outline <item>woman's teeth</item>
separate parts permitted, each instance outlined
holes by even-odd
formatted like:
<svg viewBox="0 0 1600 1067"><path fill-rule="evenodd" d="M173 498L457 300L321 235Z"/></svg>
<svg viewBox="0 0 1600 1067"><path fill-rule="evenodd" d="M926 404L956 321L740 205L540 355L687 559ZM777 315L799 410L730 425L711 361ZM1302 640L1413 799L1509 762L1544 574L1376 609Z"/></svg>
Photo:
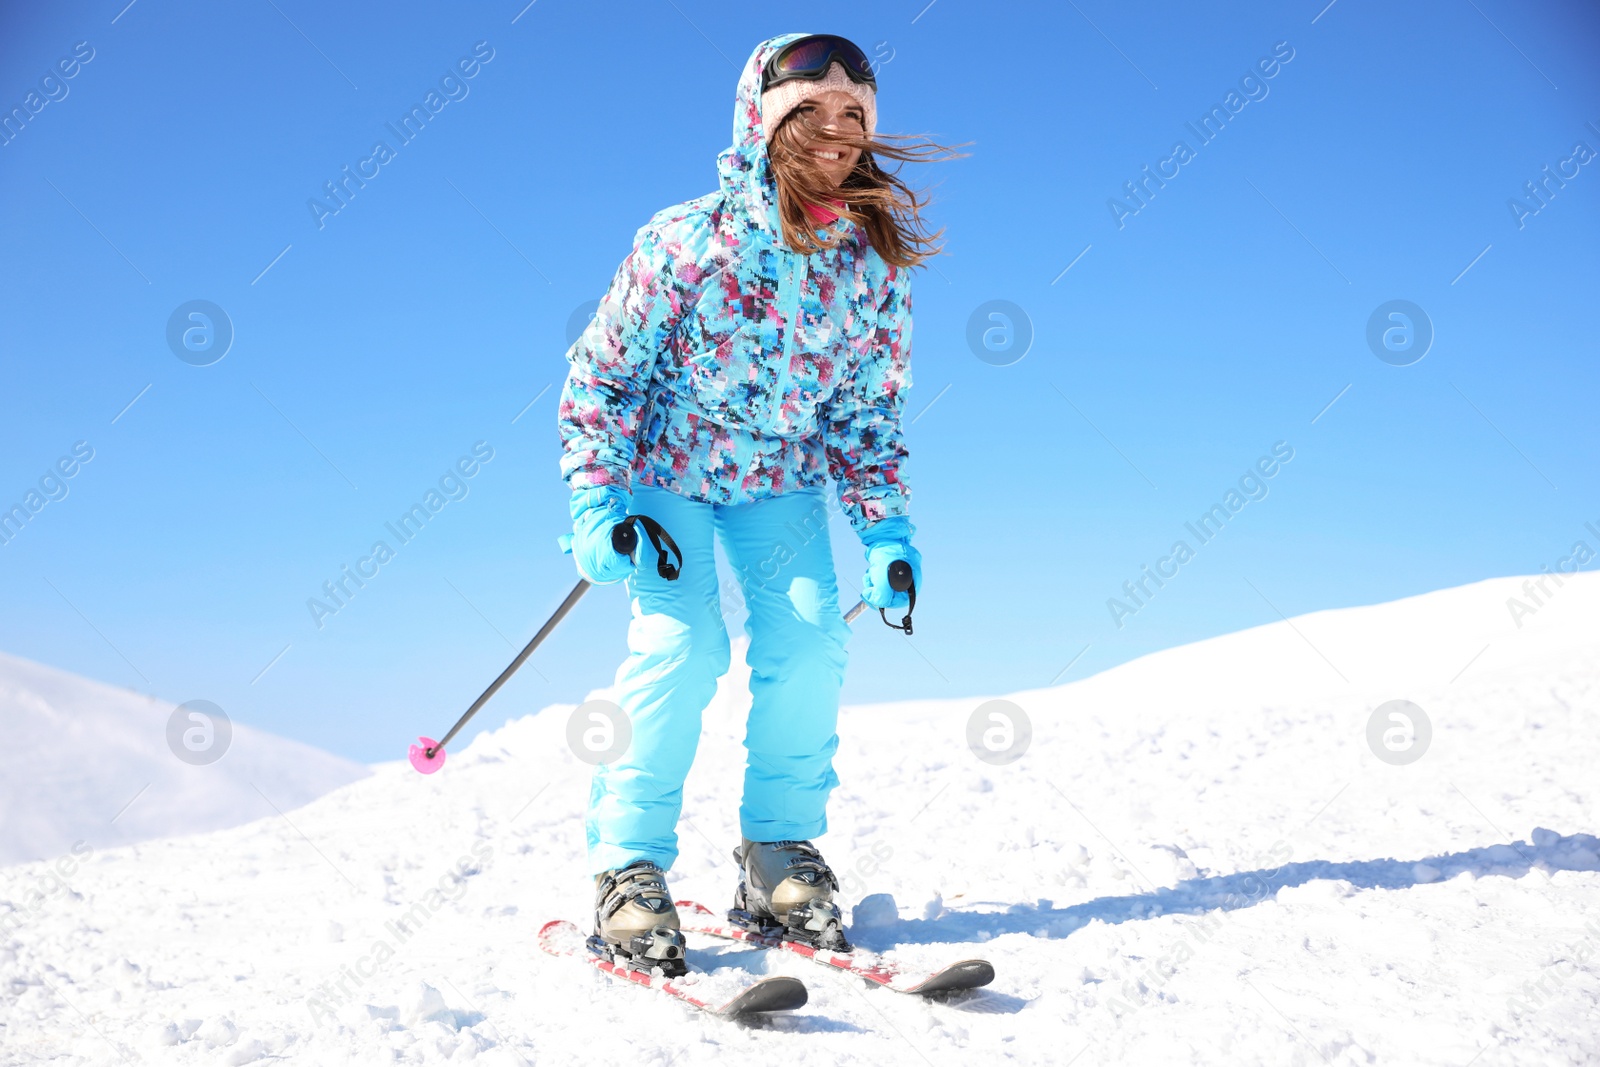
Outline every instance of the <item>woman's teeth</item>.
<svg viewBox="0 0 1600 1067"><path fill-rule="evenodd" d="M810 154L822 158L836 161L842 158L842 152L831 152L812 149Z"/></svg>

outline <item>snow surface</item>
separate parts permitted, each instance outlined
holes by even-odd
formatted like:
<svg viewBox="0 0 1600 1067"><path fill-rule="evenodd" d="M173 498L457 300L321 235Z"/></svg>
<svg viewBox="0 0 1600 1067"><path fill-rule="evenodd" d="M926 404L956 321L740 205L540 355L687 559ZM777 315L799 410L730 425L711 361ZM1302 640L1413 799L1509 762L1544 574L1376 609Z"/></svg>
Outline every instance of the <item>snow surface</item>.
<svg viewBox="0 0 1600 1067"><path fill-rule="evenodd" d="M315 748L233 722L225 749L215 731L210 738L222 755L213 763L193 766L176 758L167 741L167 726L175 705L0 653L0 736L6 740L0 779L0 865L66 855L78 843L95 850L160 837L232 827L281 811L287 812L369 773L368 768Z"/></svg>
<svg viewBox="0 0 1600 1067"><path fill-rule="evenodd" d="M566 748L567 704L484 734L430 778L397 761L296 811L235 828L0 870L0 1063L286 1063L689 1064L706 1062L1152 1064L1537 1064L1597 1062L1600 1057L1600 847L1595 786L1600 758L1600 576L1572 576L1517 626L1505 605L1523 580L1499 579L1374 607L1316 613L1146 657L1078 683L1009 695L1033 720L1032 748L1004 767L977 760L965 738L978 698L846 708L830 833L819 842L846 884L846 905L867 900L851 933L862 945L911 966L985 955L999 975L992 987L939 1002L895 995L798 959L691 938L691 959L706 969L798 975L812 991L805 1009L753 1023L720 1021L536 949L534 933L546 918L587 919L582 817L589 769ZM738 661L711 709L688 788L674 892L720 908L732 893L744 680ZM1406 767L1381 762L1367 745L1367 719L1381 702L1413 700L1432 720L1432 747Z"/></svg>

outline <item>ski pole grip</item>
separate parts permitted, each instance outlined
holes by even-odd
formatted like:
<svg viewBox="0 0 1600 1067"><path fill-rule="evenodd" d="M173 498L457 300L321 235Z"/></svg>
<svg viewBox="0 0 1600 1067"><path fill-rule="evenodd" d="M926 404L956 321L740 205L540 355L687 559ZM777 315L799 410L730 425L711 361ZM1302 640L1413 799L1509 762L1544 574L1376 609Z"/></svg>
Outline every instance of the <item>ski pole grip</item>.
<svg viewBox="0 0 1600 1067"><path fill-rule="evenodd" d="M913 570L906 560L895 560L890 563L888 570L888 581L891 588L898 592L908 592L909 603L905 614L900 624L890 623L883 609L880 609L880 616L888 626L901 630L909 636L912 632L912 615L916 601Z"/></svg>
<svg viewBox="0 0 1600 1067"><path fill-rule="evenodd" d="M638 536L633 523L629 522L622 522L612 528L611 539L614 550L620 554L631 557L638 546Z"/></svg>
<svg viewBox="0 0 1600 1067"><path fill-rule="evenodd" d="M670 535L658 522L648 516L631 514L626 516L612 528L612 542L614 550L631 558L635 549L639 547L639 537L636 527L643 525L646 536L657 553L657 573L665 580L672 581L678 578L683 562L682 551ZM672 563L669 558L669 551L677 555L677 564Z"/></svg>

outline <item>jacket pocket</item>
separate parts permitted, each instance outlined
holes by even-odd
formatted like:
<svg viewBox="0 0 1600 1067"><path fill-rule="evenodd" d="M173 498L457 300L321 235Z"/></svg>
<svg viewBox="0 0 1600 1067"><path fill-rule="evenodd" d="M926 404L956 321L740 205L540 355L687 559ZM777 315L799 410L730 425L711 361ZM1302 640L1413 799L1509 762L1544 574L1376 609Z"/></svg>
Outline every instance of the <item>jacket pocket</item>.
<svg viewBox="0 0 1600 1067"><path fill-rule="evenodd" d="M773 305L768 291L755 286L755 292L745 291L729 298L721 292L703 297L696 310L690 348L683 361L685 387L696 405L706 414L723 422L772 433L779 398L781 359L775 344L778 335L771 313Z"/></svg>
<svg viewBox="0 0 1600 1067"><path fill-rule="evenodd" d="M700 412L721 419L727 418L734 409L734 391L731 387L735 379L736 361L730 358L725 366L720 354L724 346L731 346L736 343L736 338L726 338L719 346L685 356L683 368L684 372L683 380L686 391Z"/></svg>

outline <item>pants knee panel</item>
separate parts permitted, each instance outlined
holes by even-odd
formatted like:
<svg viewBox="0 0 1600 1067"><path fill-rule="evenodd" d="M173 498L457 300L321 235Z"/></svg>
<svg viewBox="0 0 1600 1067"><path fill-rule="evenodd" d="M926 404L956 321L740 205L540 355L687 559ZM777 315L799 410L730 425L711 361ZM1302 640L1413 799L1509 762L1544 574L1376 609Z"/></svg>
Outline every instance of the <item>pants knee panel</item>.
<svg viewBox="0 0 1600 1067"><path fill-rule="evenodd" d="M646 660L651 668L669 673L708 673L714 680L728 671L731 661L731 649L727 633L720 619L709 617L691 622L663 614L636 614L629 628L628 641L633 656Z"/></svg>
<svg viewBox="0 0 1600 1067"><path fill-rule="evenodd" d="M752 670L764 675L784 677L811 677L832 674L842 679L848 660L849 627L840 617L837 621L811 625L799 624L774 632L762 633L758 639L753 639L747 657Z"/></svg>

